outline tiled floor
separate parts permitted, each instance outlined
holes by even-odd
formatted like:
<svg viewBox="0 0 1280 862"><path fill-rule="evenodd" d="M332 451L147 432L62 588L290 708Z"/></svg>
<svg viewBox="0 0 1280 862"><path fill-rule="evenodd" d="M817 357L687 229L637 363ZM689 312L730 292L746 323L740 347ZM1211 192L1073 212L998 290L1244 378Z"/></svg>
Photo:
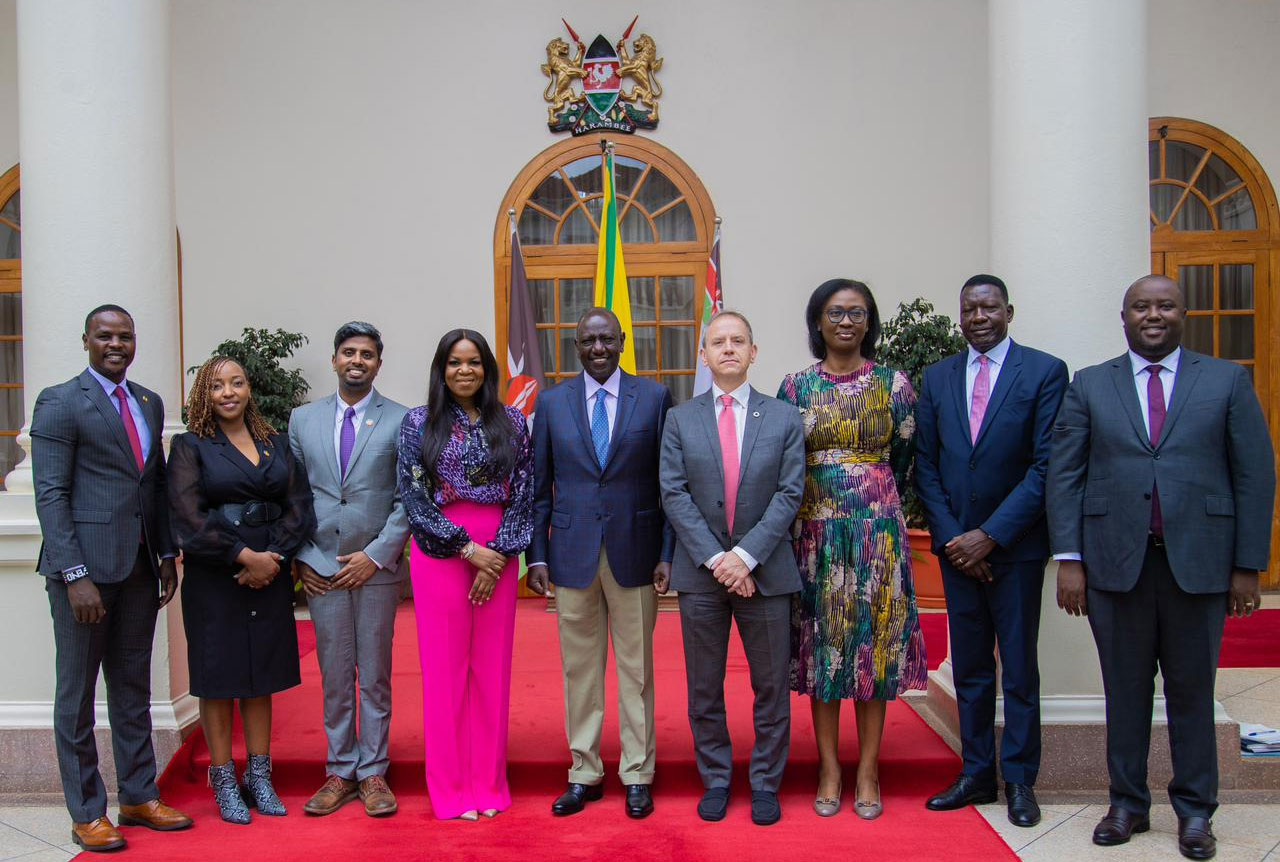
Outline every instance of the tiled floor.
<svg viewBox="0 0 1280 862"><path fill-rule="evenodd" d="M1091 844L1092 829L1105 812L1105 805L1043 805L1043 820L1036 828L1022 829L1009 824L1003 802L979 807L982 814L1022 860L1040 862L1063 860L1070 862L1115 862L1181 859L1176 847L1176 820L1169 805L1153 805L1151 832L1135 836L1129 844L1105 849ZM0 862L66 862L80 849L70 842L70 827L64 807L56 797L45 797L27 804L0 805ZM1280 805L1235 805L1224 805L1214 818L1214 829L1219 841L1217 858L1226 862L1280 862ZM1227 669L1218 673L1217 696L1234 719L1280 728L1280 669Z"/></svg>

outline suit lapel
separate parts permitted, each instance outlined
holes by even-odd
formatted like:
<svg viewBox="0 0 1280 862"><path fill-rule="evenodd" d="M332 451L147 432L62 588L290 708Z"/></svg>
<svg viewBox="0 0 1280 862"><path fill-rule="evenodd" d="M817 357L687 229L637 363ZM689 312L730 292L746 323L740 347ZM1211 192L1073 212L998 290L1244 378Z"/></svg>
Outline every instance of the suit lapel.
<svg viewBox="0 0 1280 862"><path fill-rule="evenodd" d="M966 406L966 374L969 356L967 349L956 357L950 372L950 388L955 412L962 436L971 447L974 445L969 426L969 412Z"/></svg>
<svg viewBox="0 0 1280 862"><path fill-rule="evenodd" d="M312 411L314 416L310 433L314 435L314 451L324 454L322 460L326 464L332 480L332 486L336 488L341 486L340 472L333 437L337 398L336 392L317 403L322 409Z"/></svg>
<svg viewBox="0 0 1280 862"><path fill-rule="evenodd" d="M1005 357L1004 364L997 377L996 386L988 402L979 431L977 439L974 443L974 449L980 443L987 430L1008 394L1015 384L1021 370L1022 360L1021 348L1015 343L1011 341Z"/></svg>
<svg viewBox="0 0 1280 862"><path fill-rule="evenodd" d="M572 378L562 385L568 389L567 397L569 402L568 407L588 453L590 462L594 465L598 471L600 470L586 412L584 372Z"/></svg>
<svg viewBox="0 0 1280 862"><path fill-rule="evenodd" d="M762 416L764 405L762 396L751 387L749 393L744 422L743 437L739 462L739 489L741 485L741 479L745 475L759 430L762 423Z"/></svg>
<svg viewBox="0 0 1280 862"><path fill-rule="evenodd" d="M605 464L606 470L618 449L618 441L626 430L634 413L636 398L636 381L635 377L624 372L620 376L619 396L614 423Z"/></svg>
<svg viewBox="0 0 1280 862"><path fill-rule="evenodd" d="M1145 445L1150 449L1150 440L1142 417L1131 363L1127 353L1111 361L1113 381L1121 404L1135 432Z"/></svg>
<svg viewBox="0 0 1280 862"><path fill-rule="evenodd" d="M137 466L133 450L129 442L119 410L112 398L108 396L99 381L86 370L80 376L81 387L86 396L99 413L109 431L131 463Z"/></svg>
<svg viewBox="0 0 1280 862"><path fill-rule="evenodd" d="M720 446L718 429L711 391L710 390L695 398L692 403L697 404L695 413L711 448L715 455L714 460L716 464L718 474L722 482L724 477L723 468L723 452Z"/></svg>
<svg viewBox="0 0 1280 862"><path fill-rule="evenodd" d="M212 442L217 446L220 456L232 464L251 480L256 481L257 477L254 465L249 462L229 440L222 430L217 428Z"/></svg>
<svg viewBox="0 0 1280 862"><path fill-rule="evenodd" d="M1185 405L1191 398L1194 385L1200 373L1200 355L1184 348L1181 355L1168 410L1162 430L1158 448L1167 440L1174 425Z"/></svg>
<svg viewBox="0 0 1280 862"><path fill-rule="evenodd" d="M374 432L381 417L384 403L382 396L375 390L371 393L372 397L366 409L362 425L356 428L356 437L353 450L348 463L346 474L351 475L360 456Z"/></svg>
<svg viewBox="0 0 1280 862"><path fill-rule="evenodd" d="M152 402L151 397L154 393L136 384L129 384L134 396L139 400L150 439L150 444L144 468L149 468L159 455L162 450L163 420L163 414L159 412L158 404Z"/></svg>

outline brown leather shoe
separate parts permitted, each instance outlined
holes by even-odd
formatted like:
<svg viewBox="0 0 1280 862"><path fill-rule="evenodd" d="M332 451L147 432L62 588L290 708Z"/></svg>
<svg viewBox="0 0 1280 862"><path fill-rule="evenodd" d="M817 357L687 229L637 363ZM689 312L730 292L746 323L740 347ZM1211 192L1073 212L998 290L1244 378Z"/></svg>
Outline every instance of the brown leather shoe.
<svg viewBox="0 0 1280 862"><path fill-rule="evenodd" d="M358 791L360 797L364 804L366 814L375 817L394 814L398 809L396 798L382 776L370 776L360 781Z"/></svg>
<svg viewBox="0 0 1280 862"><path fill-rule="evenodd" d="M1094 829L1092 839L1094 844L1101 846L1113 846L1129 842L1132 834L1148 832L1150 826L1148 817L1113 805L1109 809L1107 814Z"/></svg>
<svg viewBox="0 0 1280 862"><path fill-rule="evenodd" d="M158 798L138 805L130 805L120 804L119 809L119 821L121 825L142 826L158 831L174 831L189 828L193 822L189 816L169 806Z"/></svg>
<svg viewBox="0 0 1280 862"><path fill-rule="evenodd" d="M87 823L73 823L72 840L86 851L93 852L106 852L120 849L126 846L125 840L105 815Z"/></svg>
<svg viewBox="0 0 1280 862"><path fill-rule="evenodd" d="M330 774L322 786L304 805L304 811L309 814L320 816L331 814L347 803L357 797L357 782Z"/></svg>

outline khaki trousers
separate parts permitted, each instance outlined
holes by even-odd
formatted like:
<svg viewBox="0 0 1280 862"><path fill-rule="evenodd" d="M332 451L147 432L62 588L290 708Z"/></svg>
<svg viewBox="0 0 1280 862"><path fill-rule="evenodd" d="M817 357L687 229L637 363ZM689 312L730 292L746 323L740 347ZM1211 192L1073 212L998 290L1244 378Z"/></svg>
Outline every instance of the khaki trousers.
<svg viewBox="0 0 1280 862"><path fill-rule="evenodd" d="M572 759L568 782L591 785L600 783L605 776L600 750L604 712L605 676L609 641L612 637L617 677L621 754L618 772L623 784L652 784L656 761L654 707L653 640L658 601L652 585L630 588L616 584L602 545L595 579L588 587L579 589L558 586L555 592L565 694L566 733Z"/></svg>

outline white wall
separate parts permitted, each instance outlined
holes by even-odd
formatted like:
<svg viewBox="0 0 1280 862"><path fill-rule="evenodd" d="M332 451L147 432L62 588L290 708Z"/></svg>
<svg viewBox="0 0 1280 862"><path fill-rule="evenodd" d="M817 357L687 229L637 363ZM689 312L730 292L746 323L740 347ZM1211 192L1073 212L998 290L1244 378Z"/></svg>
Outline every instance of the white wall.
<svg viewBox="0 0 1280 862"><path fill-rule="evenodd" d="M319 394L329 389L330 333L353 316L381 326L389 348L380 387L398 400L420 403L432 346L446 328L465 324L493 333L492 233L504 191L527 162L559 137L547 132L542 73L545 43L563 32L563 14L588 43L597 31L615 40L630 20L633 7L574 0L474 4L328 0L176 0L174 24L176 161L179 224L183 239L186 365L205 357L216 342L250 324L296 329L312 337L301 364ZM801 309L809 291L828 276L846 275L868 279L886 311L921 293L941 300L948 312L963 278L986 267L988 220L985 5L982 1L814 2L790 5L660 1L645 5L637 31L653 34L664 58L662 120L653 137L680 155L703 178L723 223L727 301L752 317L762 349L757 384L770 391L783 373L806 363Z"/></svg>

